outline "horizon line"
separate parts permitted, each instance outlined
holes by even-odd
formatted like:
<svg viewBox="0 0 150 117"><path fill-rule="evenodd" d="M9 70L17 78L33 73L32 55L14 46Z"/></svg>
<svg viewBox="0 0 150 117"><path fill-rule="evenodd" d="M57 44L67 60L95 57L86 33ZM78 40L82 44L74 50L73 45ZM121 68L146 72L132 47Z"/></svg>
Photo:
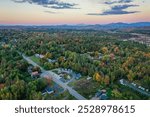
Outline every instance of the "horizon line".
<svg viewBox="0 0 150 117"><path fill-rule="evenodd" d="M88 23L90 24L86 23L82 23L72 24L67 23L69 24L66 23L62 24L0 24L0 26L60 26L64 25L71 26L77 26L78 25L82 26L87 25L102 25L115 24L120 23L124 24L128 24L141 23L150 23L150 21L144 21L146 22L142 21L140 22L119 22L105 23L98 23L92 24Z"/></svg>

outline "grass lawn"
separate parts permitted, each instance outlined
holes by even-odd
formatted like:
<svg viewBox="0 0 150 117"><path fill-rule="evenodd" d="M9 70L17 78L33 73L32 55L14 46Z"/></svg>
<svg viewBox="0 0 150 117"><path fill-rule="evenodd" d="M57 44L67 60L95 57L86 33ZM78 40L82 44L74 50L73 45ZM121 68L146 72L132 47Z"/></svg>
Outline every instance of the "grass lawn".
<svg viewBox="0 0 150 117"><path fill-rule="evenodd" d="M54 72L57 74L58 74L58 70L54 69L51 71Z"/></svg>
<svg viewBox="0 0 150 117"><path fill-rule="evenodd" d="M36 56L31 56L30 59L31 57L31 61L32 59L35 63L40 64L40 58L34 57Z"/></svg>
<svg viewBox="0 0 150 117"><path fill-rule="evenodd" d="M100 87L99 83L91 81L89 81L85 79L82 79L78 80L76 83L75 81L74 88L77 92L85 97L85 98L90 99L91 99L91 96L92 98Z"/></svg>
<svg viewBox="0 0 150 117"><path fill-rule="evenodd" d="M68 86L73 87L75 86L77 81L76 80L71 82L68 84Z"/></svg>

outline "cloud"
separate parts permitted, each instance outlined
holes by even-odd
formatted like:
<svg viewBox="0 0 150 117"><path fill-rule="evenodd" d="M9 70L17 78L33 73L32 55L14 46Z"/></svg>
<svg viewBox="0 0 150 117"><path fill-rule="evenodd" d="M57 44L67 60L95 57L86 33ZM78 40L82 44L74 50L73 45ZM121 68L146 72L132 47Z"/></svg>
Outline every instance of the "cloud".
<svg viewBox="0 0 150 117"><path fill-rule="evenodd" d="M58 13L56 12L48 11L44 11L45 13L56 14Z"/></svg>
<svg viewBox="0 0 150 117"><path fill-rule="evenodd" d="M86 15L118 15L129 14L138 13L140 11L106 11L101 14L95 13L89 13Z"/></svg>
<svg viewBox="0 0 150 117"><path fill-rule="evenodd" d="M76 9L73 7L77 5L78 4L70 3L62 2L58 0L11 0L17 3L23 3L27 2L31 4L35 4L40 5L44 7L56 9Z"/></svg>
<svg viewBox="0 0 150 117"><path fill-rule="evenodd" d="M118 15L129 14L138 13L140 11L127 11L119 10L121 11L114 10L110 11L106 11L99 15Z"/></svg>
<svg viewBox="0 0 150 117"><path fill-rule="evenodd" d="M77 9L79 8L74 8L75 5L78 5L76 4L62 3L64 4L55 5L51 6L51 8L56 9Z"/></svg>
<svg viewBox="0 0 150 117"><path fill-rule="evenodd" d="M119 15L130 14L137 13L140 11L127 11L128 8L138 7L139 5L132 4L133 0L108 0L110 1L106 0L108 1L104 2L104 4L109 5L110 8L106 10L101 13L89 13L86 15Z"/></svg>
<svg viewBox="0 0 150 117"><path fill-rule="evenodd" d="M109 0L111 1L106 0L108 1L104 2L104 4L111 5L111 4L122 3L130 3L134 1L132 0Z"/></svg>
<svg viewBox="0 0 150 117"><path fill-rule="evenodd" d="M63 14L61 12L57 12L49 11L44 11L45 13L54 14Z"/></svg>
<svg viewBox="0 0 150 117"><path fill-rule="evenodd" d="M132 7L136 7L140 5L134 5L128 4L130 5L125 4L124 5L120 5L112 6L110 10L107 10L100 14L101 15L120 15L127 14L131 14L139 12L140 11L126 11L127 8Z"/></svg>

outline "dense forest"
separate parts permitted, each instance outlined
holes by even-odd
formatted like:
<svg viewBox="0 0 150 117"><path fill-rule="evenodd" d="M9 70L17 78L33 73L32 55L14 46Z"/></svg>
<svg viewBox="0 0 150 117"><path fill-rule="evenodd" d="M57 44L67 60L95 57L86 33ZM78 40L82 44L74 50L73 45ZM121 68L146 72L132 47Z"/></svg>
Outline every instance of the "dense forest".
<svg viewBox="0 0 150 117"><path fill-rule="evenodd" d="M8 48L3 49L1 46L0 51L0 90L0 99L19 99L17 100L26 99L42 99L42 96L40 92L45 85L46 85L46 81L43 80L45 79L32 80L31 76L27 73L27 69L28 63L22 59L22 58L17 52L12 49L12 50ZM40 88L39 86L40 84Z"/></svg>
<svg viewBox="0 0 150 117"><path fill-rule="evenodd" d="M38 79L34 80L27 71L29 64L16 52L18 51L32 58L37 54L43 55L43 57L36 60L35 61L46 70L52 70L58 68L64 68L71 69L76 72L82 74L82 78L78 80L71 84L78 92L88 99L93 95L100 89L106 89L109 99L149 99L149 97L142 94L136 91L130 89L130 87L124 86L119 83L119 80L124 79L130 83L134 83L145 88L150 92L150 50L149 46L144 45L137 42L129 41L124 41L121 39L130 38L131 36L129 32L123 34L122 32L120 33L113 34L106 31L80 30L56 30L51 29L46 31L34 30L0 30L0 40L1 44L0 49L0 99L46 99L42 96L41 92L47 85L47 81L44 79ZM90 81L85 80L88 77L93 77ZM49 62L48 59L55 60L54 62Z"/></svg>

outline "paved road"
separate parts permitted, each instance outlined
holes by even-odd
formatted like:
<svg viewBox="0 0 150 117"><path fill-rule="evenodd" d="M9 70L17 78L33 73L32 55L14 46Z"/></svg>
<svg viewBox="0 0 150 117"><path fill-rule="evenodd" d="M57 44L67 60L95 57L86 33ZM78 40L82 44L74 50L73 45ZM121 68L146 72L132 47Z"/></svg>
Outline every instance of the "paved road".
<svg viewBox="0 0 150 117"><path fill-rule="evenodd" d="M71 95L72 95L78 99L81 100L86 100L86 99L73 89L70 87L65 83L63 83L60 79L59 81L60 77L60 76L50 71L46 71L42 73L42 76L47 75L52 77L52 80L65 89L67 89Z"/></svg>
<svg viewBox="0 0 150 117"><path fill-rule="evenodd" d="M44 75L48 75L51 79L52 78L53 81L65 89L67 89L71 95L75 97L76 99L81 100L86 100L86 98L85 98L76 91L70 87L66 84L59 80L60 78L60 76L51 71L47 71L43 69L43 68L33 61L28 57L24 55L21 56L26 60L26 61L34 66L36 66L40 67L40 68L43 73L42 72L43 77Z"/></svg>
<svg viewBox="0 0 150 117"><path fill-rule="evenodd" d="M136 90L136 91L141 93L142 94L150 97L150 93L138 88L138 87L133 86L132 84L127 81L123 79L121 80L123 80L123 84L126 86L130 87L131 88L134 90Z"/></svg>

